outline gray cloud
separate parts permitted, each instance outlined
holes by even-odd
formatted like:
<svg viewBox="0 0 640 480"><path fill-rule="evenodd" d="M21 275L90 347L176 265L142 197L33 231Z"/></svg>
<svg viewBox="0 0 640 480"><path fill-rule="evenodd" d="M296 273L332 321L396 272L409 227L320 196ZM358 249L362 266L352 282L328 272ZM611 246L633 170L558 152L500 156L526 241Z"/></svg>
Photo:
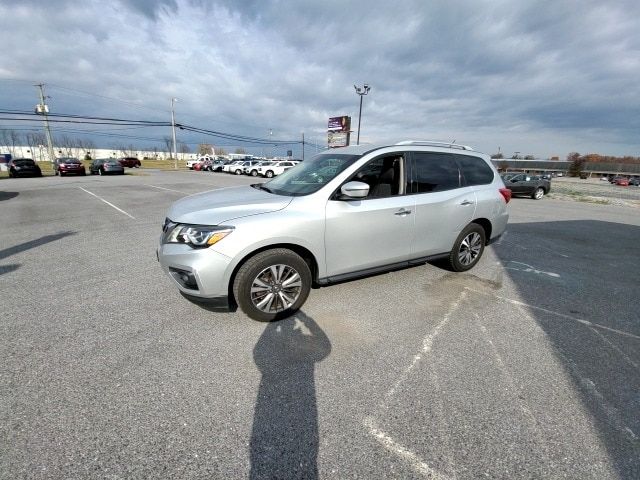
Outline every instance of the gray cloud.
<svg viewBox="0 0 640 480"><path fill-rule="evenodd" d="M0 66L0 105L30 110L35 100L34 80L51 84L52 105L64 112L165 119L170 97L178 96L177 115L183 122L217 130L266 137L270 128L278 138L299 138L301 132L323 141L328 116L345 114L357 116L358 99L352 84L367 82L374 87L364 101L362 140L375 141L408 138L458 139L490 153L498 149L528 152L542 156L575 151L640 155L637 133L640 120L640 40L635 22L640 13L638 2L542 1L369 2L319 1L128 1L106 5L95 0L81 3L0 2L0 15L8 58ZM77 91L101 95L95 98Z"/></svg>

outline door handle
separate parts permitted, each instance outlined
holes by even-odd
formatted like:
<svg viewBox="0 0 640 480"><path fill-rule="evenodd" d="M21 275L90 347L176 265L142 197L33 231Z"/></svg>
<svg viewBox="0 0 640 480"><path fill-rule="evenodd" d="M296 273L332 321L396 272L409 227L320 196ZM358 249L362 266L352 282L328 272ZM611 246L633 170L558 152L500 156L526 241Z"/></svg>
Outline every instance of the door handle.
<svg viewBox="0 0 640 480"><path fill-rule="evenodd" d="M474 202L469 200L467 200L465 199L464 201L459 204L464 206L474 204Z"/></svg>
<svg viewBox="0 0 640 480"><path fill-rule="evenodd" d="M405 216L411 213L411 210L408 210L403 208L398 211L394 213L394 215L403 216Z"/></svg>

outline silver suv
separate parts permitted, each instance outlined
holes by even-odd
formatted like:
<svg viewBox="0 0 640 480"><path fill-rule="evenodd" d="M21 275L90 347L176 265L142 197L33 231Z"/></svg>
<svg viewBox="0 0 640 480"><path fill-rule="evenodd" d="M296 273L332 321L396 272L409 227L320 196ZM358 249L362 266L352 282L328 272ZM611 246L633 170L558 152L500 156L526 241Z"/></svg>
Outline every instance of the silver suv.
<svg viewBox="0 0 640 480"><path fill-rule="evenodd" d="M452 271L465 271L477 264L486 245L504 232L508 219L507 204L510 194L487 156L464 146L444 143L408 141L386 146L354 146L327 150L265 183L221 189L189 196L174 203L168 212L157 253L161 265L183 294L202 300L230 296L250 318L262 321L271 321L289 316L303 305L312 287L420 263L436 257L446 257Z"/></svg>

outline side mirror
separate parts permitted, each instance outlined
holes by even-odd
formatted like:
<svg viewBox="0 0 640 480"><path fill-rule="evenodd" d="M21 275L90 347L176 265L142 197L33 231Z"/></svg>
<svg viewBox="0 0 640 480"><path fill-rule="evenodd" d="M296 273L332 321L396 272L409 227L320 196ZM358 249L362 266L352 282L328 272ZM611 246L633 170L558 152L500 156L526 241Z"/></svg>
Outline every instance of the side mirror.
<svg viewBox="0 0 640 480"><path fill-rule="evenodd" d="M370 188L369 185L363 182L355 181L351 181L343 184L340 191L343 197L351 198L355 199L367 197Z"/></svg>

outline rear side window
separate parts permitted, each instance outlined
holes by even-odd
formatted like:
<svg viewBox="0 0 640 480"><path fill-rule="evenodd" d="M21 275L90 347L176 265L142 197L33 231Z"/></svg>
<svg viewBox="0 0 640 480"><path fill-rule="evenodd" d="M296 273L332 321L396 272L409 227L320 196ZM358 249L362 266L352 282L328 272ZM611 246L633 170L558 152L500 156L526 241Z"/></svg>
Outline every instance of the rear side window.
<svg viewBox="0 0 640 480"><path fill-rule="evenodd" d="M419 193L434 192L454 189L460 187L460 173L452 155L447 153L427 152L414 152L413 156L415 164L414 175L414 182L413 193Z"/></svg>
<svg viewBox="0 0 640 480"><path fill-rule="evenodd" d="M455 157L461 169L463 177L467 186L479 185L483 185L492 183L494 178L494 172L481 157L465 155L456 155Z"/></svg>

